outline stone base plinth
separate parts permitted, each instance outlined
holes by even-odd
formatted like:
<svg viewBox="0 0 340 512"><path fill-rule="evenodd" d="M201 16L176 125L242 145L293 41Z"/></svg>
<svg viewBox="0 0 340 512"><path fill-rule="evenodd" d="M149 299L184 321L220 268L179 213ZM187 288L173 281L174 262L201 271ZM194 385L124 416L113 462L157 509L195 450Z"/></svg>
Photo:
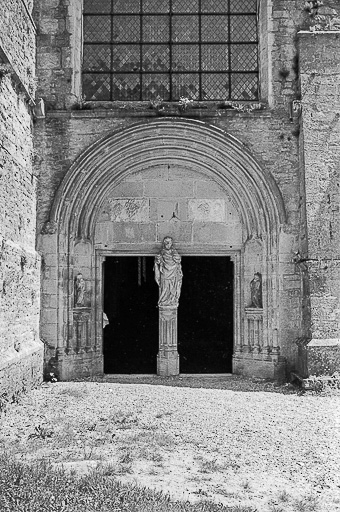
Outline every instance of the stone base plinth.
<svg viewBox="0 0 340 512"><path fill-rule="evenodd" d="M179 354L176 352L160 352L157 357L157 375L164 377L169 376L175 376L179 374Z"/></svg>
<svg viewBox="0 0 340 512"><path fill-rule="evenodd" d="M286 362L283 360L268 360L258 359L244 355L245 356L233 356L233 373L249 377L253 377L276 380L282 382L286 380Z"/></svg>
<svg viewBox="0 0 340 512"><path fill-rule="evenodd" d="M43 380L43 368L44 346L42 342L33 340L27 342L21 346L18 352L13 348L2 354L0 362L0 395L2 395L5 402L10 401L21 394L25 393L41 384Z"/></svg>
<svg viewBox="0 0 340 512"><path fill-rule="evenodd" d="M103 354L100 352L89 352L87 353L71 354L61 353L57 354L57 357L55 361L55 373L59 381L68 381L80 378L85 378L103 375Z"/></svg>
<svg viewBox="0 0 340 512"><path fill-rule="evenodd" d="M323 375L331 375L335 372L340 372L340 339L312 339L307 346L307 357L308 375L322 376Z"/></svg>

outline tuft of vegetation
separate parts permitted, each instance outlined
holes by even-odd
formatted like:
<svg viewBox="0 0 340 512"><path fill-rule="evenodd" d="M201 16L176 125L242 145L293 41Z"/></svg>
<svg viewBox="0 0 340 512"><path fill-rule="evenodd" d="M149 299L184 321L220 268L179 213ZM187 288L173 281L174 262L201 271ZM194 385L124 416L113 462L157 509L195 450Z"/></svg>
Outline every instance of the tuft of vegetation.
<svg viewBox="0 0 340 512"><path fill-rule="evenodd" d="M51 430L43 426L39 425L38 424L35 428L34 432L29 435L28 438L28 439L32 439L33 438L45 440L46 439L52 437L53 433Z"/></svg>
<svg viewBox="0 0 340 512"><path fill-rule="evenodd" d="M233 467L235 466L231 463L226 464L222 464L217 461L217 459L212 459L214 460L202 460L200 463L200 472L204 473L208 473L221 472L229 467Z"/></svg>
<svg viewBox="0 0 340 512"><path fill-rule="evenodd" d="M286 492L288 491L284 490L279 494L278 499L280 502L287 503L290 499L290 495Z"/></svg>
<svg viewBox="0 0 340 512"><path fill-rule="evenodd" d="M319 509L318 497L312 494L311 494L300 500L296 500L294 504L294 512L317 512Z"/></svg>
<svg viewBox="0 0 340 512"><path fill-rule="evenodd" d="M116 474L115 468L99 467L80 477L74 472L68 472L61 468L56 469L49 463L42 461L31 465L27 465L16 461L6 454L0 454L0 511L5 512L67 512L210 512L256 512L253 507L230 507L207 500L196 503L185 501L172 500L169 495L132 484L123 484L115 479L112 475Z"/></svg>

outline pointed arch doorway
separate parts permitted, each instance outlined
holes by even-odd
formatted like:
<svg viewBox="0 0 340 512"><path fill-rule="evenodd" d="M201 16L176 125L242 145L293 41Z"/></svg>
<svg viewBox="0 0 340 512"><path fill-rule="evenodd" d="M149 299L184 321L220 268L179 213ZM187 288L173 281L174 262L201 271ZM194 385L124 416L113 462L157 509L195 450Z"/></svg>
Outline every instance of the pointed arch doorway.
<svg viewBox="0 0 340 512"><path fill-rule="evenodd" d="M48 255L52 272L43 282L43 292L53 294L54 300L50 308L42 308L41 320L55 345L50 347L46 357L51 357L61 380L103 374L103 285L102 266L103 258L118 255L156 255L164 236L172 235L179 253L184 256L234 256L234 312L233 323L234 341L233 372L274 378L285 365L280 355L280 244L286 217L283 199L273 176L261 166L242 143L222 130L203 122L185 119L166 118L132 125L109 134L89 147L72 164L56 193L48 221L39 236L38 245ZM255 272L262 275L263 307L255 311L251 307L250 284ZM81 305L75 299L75 284L80 273L86 290Z"/></svg>

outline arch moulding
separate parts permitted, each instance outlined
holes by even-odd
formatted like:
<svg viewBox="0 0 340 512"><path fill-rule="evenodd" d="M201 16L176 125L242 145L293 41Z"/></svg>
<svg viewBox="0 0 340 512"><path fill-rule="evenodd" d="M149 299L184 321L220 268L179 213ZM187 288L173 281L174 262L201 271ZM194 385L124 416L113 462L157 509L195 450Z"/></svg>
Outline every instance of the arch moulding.
<svg viewBox="0 0 340 512"><path fill-rule="evenodd" d="M56 246L57 298L56 353L59 376L63 379L102 372L102 326L101 287L97 285L99 269L94 241L96 225L104 204L112 191L120 182L144 170L170 164L202 174L214 181L224 190L237 211L242 227L243 244L235 255L235 281L234 286L238 308L235 314L234 372L263 376L275 376L282 366L279 347L279 337L278 292L279 288L278 257L278 241L280 230L286 221L284 203L279 189L273 177L261 167L242 142L221 130L200 121L174 118L167 118L136 124L107 136L90 146L75 160L58 189L50 213L49 226L56 226L55 234L48 233L42 234L42 248L46 236L54 236ZM250 279L250 275L254 270L252 252L257 251L258 266L263 276L263 311L250 311L244 282ZM84 277L88 290L86 302L82 308L77 308L74 299L74 283L81 264L85 268ZM248 333L256 323L258 342L250 346L249 341L254 332Z"/></svg>

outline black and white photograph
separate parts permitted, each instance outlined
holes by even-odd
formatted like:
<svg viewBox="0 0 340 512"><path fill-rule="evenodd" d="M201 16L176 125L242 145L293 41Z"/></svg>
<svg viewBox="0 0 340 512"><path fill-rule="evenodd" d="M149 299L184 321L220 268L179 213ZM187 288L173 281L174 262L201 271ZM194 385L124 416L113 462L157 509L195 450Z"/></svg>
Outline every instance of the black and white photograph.
<svg viewBox="0 0 340 512"><path fill-rule="evenodd" d="M0 512L340 512L340 0L0 0Z"/></svg>

